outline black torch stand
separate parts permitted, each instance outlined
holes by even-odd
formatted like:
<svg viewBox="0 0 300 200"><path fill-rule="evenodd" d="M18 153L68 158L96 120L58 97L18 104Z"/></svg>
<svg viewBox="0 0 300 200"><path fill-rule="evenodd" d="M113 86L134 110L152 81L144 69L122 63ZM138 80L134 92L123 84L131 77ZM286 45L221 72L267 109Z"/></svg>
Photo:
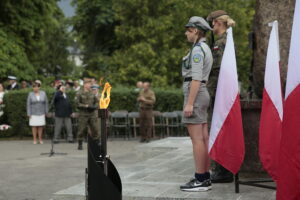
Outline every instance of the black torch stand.
<svg viewBox="0 0 300 200"><path fill-rule="evenodd" d="M108 109L100 109L99 113L101 121L101 144L99 147L99 141L95 140L88 136L88 166L86 170L86 200L95 200L99 199L104 200L122 200L122 185L120 177L118 172L107 154L107 130L106 123L108 116Z"/></svg>

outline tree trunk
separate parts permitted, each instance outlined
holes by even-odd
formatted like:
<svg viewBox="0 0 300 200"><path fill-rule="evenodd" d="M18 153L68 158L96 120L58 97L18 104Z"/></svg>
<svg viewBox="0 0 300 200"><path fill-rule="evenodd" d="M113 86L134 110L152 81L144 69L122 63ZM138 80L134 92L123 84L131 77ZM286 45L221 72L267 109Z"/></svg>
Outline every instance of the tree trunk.
<svg viewBox="0 0 300 200"><path fill-rule="evenodd" d="M262 96L262 92L264 85L264 76L266 57L269 38L270 33L271 29L267 24L277 19L279 25L280 54L281 60L281 65L280 65L282 85L284 86L286 81L286 76L288 60L289 49L291 36L291 31L292 27L294 10L295 6L295 0L256 0L256 13L254 19L254 44L253 77L253 81L254 91L257 96L260 97Z"/></svg>

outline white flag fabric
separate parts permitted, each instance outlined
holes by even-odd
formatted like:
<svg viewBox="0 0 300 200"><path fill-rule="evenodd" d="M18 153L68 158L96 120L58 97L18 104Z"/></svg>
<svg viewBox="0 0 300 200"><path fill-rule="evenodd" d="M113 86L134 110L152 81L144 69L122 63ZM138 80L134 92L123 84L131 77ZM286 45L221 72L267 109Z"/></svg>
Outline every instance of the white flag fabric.
<svg viewBox="0 0 300 200"><path fill-rule="evenodd" d="M286 85L286 90L283 115L282 134L280 147L279 166L278 170L277 193L277 200L296 200L300 199L300 191L299 187L300 179L300 0L296 0L296 4L294 14L290 47L288 65L288 69Z"/></svg>
<svg viewBox="0 0 300 200"><path fill-rule="evenodd" d="M244 147L244 140L242 122L240 103L239 95L238 80L236 61L233 37L232 28L227 29L227 40L221 64L218 81L211 126L209 144L209 154L211 158L233 173L237 173L244 159L245 150Z"/></svg>
<svg viewBox="0 0 300 200"><path fill-rule="evenodd" d="M261 116L260 120L259 141L259 156L264 168L275 181L277 180L277 172L279 157L279 152L282 130L283 106L283 102L281 86L280 73L280 56L278 32L278 22L274 21L272 24L272 28L270 36L267 54L265 74L263 95Z"/></svg>

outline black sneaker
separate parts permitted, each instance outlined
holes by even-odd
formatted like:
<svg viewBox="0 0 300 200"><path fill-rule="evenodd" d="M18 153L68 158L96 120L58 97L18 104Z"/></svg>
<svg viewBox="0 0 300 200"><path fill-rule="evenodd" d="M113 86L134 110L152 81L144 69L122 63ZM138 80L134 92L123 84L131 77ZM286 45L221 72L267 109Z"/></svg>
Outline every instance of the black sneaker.
<svg viewBox="0 0 300 200"><path fill-rule="evenodd" d="M234 181L233 176L233 174L231 173L222 173L224 174L220 173L216 172L217 173L212 174L211 178L211 182L214 183L230 183Z"/></svg>
<svg viewBox="0 0 300 200"><path fill-rule="evenodd" d="M182 191L195 191L193 192L202 191L207 191L211 189L212 189L211 183L210 179L204 180L206 181L201 182L194 178L192 178L189 182L184 185L181 185L180 188Z"/></svg>

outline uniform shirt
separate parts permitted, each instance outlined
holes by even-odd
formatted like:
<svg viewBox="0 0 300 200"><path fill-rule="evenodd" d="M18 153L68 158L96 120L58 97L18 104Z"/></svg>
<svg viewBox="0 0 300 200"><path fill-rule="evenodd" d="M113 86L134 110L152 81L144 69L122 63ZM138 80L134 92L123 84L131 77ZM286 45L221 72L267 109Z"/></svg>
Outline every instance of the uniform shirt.
<svg viewBox="0 0 300 200"><path fill-rule="evenodd" d="M214 97L215 95L219 73L222 59L226 44L227 34L227 32L225 32L219 37L218 38L215 42L212 49L213 60L214 60L211 72L209 79L210 80L208 83L208 88L211 96Z"/></svg>
<svg viewBox="0 0 300 200"><path fill-rule="evenodd" d="M81 115L93 115L95 118L97 115L97 113L94 108L94 110L87 108L86 105L87 105L90 107L97 107L98 109L99 103L97 97L91 92L93 91L85 91L82 89L77 93L75 101L78 109L79 109Z"/></svg>
<svg viewBox="0 0 300 200"><path fill-rule="evenodd" d="M188 55L183 58L182 69L182 75L184 78L187 77L192 77L192 80L204 81L208 81L208 79L211 69L213 61L212 55L211 51L209 47L205 42L205 38L202 38L197 44L193 45L193 46L191 50L188 54Z"/></svg>
<svg viewBox="0 0 300 200"><path fill-rule="evenodd" d="M156 98L154 92L150 89L146 90L148 91L142 90L140 91L138 99L139 97L143 97L147 100L145 101L140 101L140 105L139 103L140 108L153 108L154 102L155 104Z"/></svg>

